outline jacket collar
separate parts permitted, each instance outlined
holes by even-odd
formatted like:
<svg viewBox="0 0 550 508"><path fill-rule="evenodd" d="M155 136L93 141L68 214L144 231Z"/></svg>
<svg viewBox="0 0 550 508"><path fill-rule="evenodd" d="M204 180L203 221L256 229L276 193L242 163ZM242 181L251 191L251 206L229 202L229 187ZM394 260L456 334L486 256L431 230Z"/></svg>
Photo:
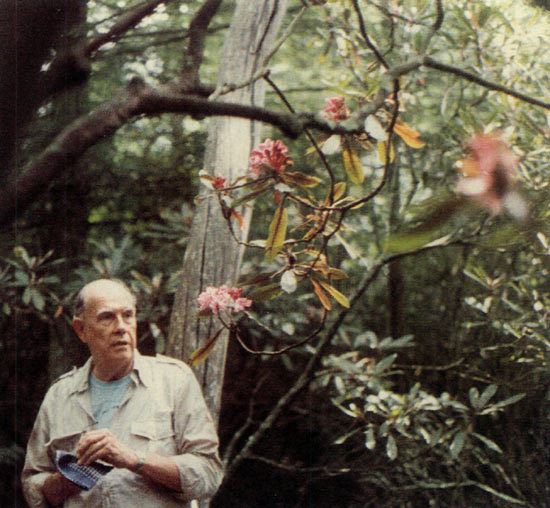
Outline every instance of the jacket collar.
<svg viewBox="0 0 550 508"><path fill-rule="evenodd" d="M152 382L152 377L151 369L148 363L136 348L135 350L134 355L134 363L131 375L132 378L136 384L142 384L146 386L150 386ZM75 381L73 387L72 393L83 392L89 389L89 379L93 366L93 360L91 356L84 365L75 371Z"/></svg>

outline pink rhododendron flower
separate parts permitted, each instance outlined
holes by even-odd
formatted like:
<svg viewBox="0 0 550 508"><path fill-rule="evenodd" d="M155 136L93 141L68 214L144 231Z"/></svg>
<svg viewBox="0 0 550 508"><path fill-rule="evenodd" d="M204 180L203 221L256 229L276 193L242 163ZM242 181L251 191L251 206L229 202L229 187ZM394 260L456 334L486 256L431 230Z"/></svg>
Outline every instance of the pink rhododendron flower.
<svg viewBox="0 0 550 508"><path fill-rule="evenodd" d="M459 169L466 176L457 183L457 192L474 199L483 206L495 213L501 212L505 203L506 198L509 194L516 180L518 159L517 155L497 136L493 134L477 134L468 146L470 156L462 160Z"/></svg>
<svg viewBox="0 0 550 508"><path fill-rule="evenodd" d="M225 285L223 285L218 288L210 286L203 292L199 296L197 300L199 305L199 310L202 311L210 308L214 314L218 315L220 311L237 312L244 310L252 304L252 300L240 297L243 288L229 288Z"/></svg>
<svg viewBox="0 0 550 508"><path fill-rule="evenodd" d="M212 185L213 189L217 190L222 189L226 186L226 178L220 175L216 175L213 179L212 181Z"/></svg>
<svg viewBox="0 0 550 508"><path fill-rule="evenodd" d="M324 115L327 120L336 122L340 122L347 119L350 115L350 110L345 106L345 97L334 97L325 99Z"/></svg>
<svg viewBox="0 0 550 508"><path fill-rule="evenodd" d="M270 139L266 139L264 142L259 144L255 150L253 150L249 160L250 162L250 170L254 175L256 177L260 176L263 169L269 168L278 174L281 174L285 170L287 165L292 165L293 161L286 155L288 149L281 140L274 141Z"/></svg>

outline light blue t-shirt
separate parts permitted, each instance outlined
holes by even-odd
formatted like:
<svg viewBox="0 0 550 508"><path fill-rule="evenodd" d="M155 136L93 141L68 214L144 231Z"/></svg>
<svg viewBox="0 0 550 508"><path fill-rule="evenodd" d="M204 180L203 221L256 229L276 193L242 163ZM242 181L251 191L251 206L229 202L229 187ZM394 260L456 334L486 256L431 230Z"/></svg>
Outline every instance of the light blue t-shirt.
<svg viewBox="0 0 550 508"><path fill-rule="evenodd" d="M110 425L115 414L118 409L129 386L131 381L130 374L116 381L105 382L98 379L91 373L89 378L90 384L90 392L92 412L94 417L98 423L98 428L108 428Z"/></svg>

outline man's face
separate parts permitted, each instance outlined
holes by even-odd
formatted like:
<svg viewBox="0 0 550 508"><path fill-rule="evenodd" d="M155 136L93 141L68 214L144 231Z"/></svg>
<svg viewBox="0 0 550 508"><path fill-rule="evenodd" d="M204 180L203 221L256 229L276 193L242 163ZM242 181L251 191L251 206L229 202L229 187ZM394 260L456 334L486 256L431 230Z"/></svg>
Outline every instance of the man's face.
<svg viewBox="0 0 550 508"><path fill-rule="evenodd" d="M91 284L87 294L85 309L82 316L74 319L73 324L76 332L82 341L87 344L94 361L94 375L100 379L107 381L121 377L127 374L133 366L134 352L136 345L136 312L132 297L123 287L110 281L99 281Z"/></svg>

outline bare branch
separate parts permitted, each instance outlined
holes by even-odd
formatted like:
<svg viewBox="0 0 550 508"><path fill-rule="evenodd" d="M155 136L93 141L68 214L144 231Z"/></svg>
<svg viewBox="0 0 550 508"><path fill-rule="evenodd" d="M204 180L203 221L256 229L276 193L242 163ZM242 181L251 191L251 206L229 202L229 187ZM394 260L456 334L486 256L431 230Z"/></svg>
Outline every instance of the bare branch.
<svg viewBox="0 0 550 508"><path fill-rule="evenodd" d="M221 0L207 0L201 7L192 20L189 27L189 42L187 52L184 58L181 75L181 84L184 90L199 84L199 70L202 62L208 26L221 5Z"/></svg>
<svg viewBox="0 0 550 508"><path fill-rule="evenodd" d="M550 109L550 103L535 98L494 82L487 80L476 74L472 73L460 68L439 62L427 56L425 56L422 62L424 66L452 74L479 85L490 90L501 92L519 99L527 103L541 107L545 109Z"/></svg>

